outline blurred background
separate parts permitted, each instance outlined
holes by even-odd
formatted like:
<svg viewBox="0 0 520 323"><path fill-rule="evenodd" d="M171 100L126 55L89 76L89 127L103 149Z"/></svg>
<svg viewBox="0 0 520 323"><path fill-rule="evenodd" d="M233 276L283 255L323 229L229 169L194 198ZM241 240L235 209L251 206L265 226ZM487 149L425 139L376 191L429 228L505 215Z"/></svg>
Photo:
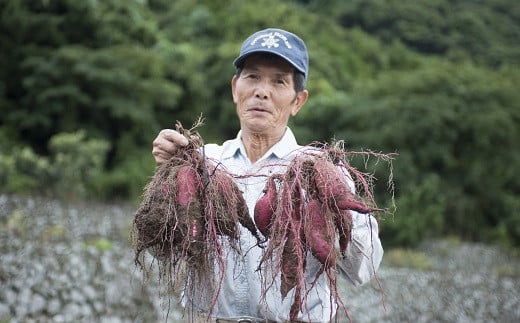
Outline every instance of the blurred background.
<svg viewBox="0 0 520 323"><path fill-rule="evenodd" d="M234 72L232 63L244 38L260 28L277 27L294 32L304 38L310 54L309 102L290 124L301 144L344 140L346 150L397 153L391 165L375 160L352 160L353 165L375 175L374 191L380 206L396 207L393 215L380 217L381 237L387 251L381 278L388 277L388 312L378 308L376 316L358 316L365 308L351 310L358 321L501 321L520 318L518 307L520 227L520 2L504 0L446 0L424 1L400 0L303 0L299 1L177 0L0 0L0 232L1 246L0 283L7 286L0 291L0 322L53 321L164 321L149 283L142 283L134 266L128 238L132 217L144 187L155 171L150 144L161 128L172 128L178 119L187 128L201 115L207 120L199 131L206 142L220 142L236 135L239 126L230 92L230 80ZM435 294L403 295L401 289L407 283L425 288L438 281ZM460 283L456 291L474 291L460 298L460 307L446 310L454 291L445 290ZM385 286L375 285L376 303L380 303ZM411 277L440 272L440 278ZM121 287L133 280L132 293ZM482 297L493 290L502 296ZM464 281L481 272L480 280ZM395 190L389 190L388 179L392 178ZM110 290L107 284L116 282L123 280ZM121 313L108 310L121 307Z"/></svg>

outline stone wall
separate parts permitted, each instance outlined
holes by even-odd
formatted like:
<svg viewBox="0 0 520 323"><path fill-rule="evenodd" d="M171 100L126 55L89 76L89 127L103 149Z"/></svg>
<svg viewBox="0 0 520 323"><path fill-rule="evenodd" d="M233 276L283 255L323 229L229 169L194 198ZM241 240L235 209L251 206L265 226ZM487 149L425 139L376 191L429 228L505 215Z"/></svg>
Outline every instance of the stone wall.
<svg viewBox="0 0 520 323"><path fill-rule="evenodd" d="M143 281L143 274L135 265L129 235L134 209L127 205L111 205L80 202L66 203L58 201L0 195L0 322L187 322L175 300L165 297L157 285L153 270L148 280ZM356 322L512 322L520 320L520 268L518 259L507 255L492 247L475 244L450 245L442 241L423 245L422 252L428 256L430 266L423 270L393 266L385 260L377 278L367 285L355 288L344 283L341 288L350 317ZM342 315L339 322L348 322L347 316Z"/></svg>

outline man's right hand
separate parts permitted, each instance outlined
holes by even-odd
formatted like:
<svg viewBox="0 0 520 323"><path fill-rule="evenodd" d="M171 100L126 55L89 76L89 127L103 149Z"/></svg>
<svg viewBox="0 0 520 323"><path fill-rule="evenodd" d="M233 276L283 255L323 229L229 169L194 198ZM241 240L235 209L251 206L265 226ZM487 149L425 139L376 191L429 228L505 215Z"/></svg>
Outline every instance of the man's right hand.
<svg viewBox="0 0 520 323"><path fill-rule="evenodd" d="M171 129L162 129L159 133L153 142L152 154L154 157L155 161L158 166L166 162L170 159L175 155L177 151L179 146L184 146L188 145L188 139L175 130Z"/></svg>

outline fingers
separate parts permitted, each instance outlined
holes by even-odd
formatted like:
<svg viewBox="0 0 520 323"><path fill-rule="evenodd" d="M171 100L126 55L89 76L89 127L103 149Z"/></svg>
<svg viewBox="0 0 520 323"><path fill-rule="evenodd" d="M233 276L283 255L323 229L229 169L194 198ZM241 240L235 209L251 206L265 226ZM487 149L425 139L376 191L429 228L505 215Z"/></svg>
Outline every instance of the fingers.
<svg viewBox="0 0 520 323"><path fill-rule="evenodd" d="M159 165L163 164L174 156L179 146L184 146L188 145L188 139L176 131L171 129L164 129L159 132L158 136L154 139L153 144L152 154L154 157L156 164Z"/></svg>

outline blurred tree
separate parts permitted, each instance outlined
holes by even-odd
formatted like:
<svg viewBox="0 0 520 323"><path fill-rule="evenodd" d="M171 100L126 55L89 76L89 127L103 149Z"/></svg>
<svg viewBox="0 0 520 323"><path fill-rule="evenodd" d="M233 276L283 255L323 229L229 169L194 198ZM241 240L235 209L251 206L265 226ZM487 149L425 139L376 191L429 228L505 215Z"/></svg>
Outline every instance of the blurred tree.
<svg viewBox="0 0 520 323"><path fill-rule="evenodd" d="M438 0L424 1L402 0L356 0L352 1L330 0L320 1L301 1L317 12L331 16L346 28L360 27L368 33L376 36L388 43L398 40L421 53L441 55L455 61L470 60L495 68L512 65L517 67L520 63L520 50L518 43L520 36L520 3L503 0L478 1L470 0Z"/></svg>
<svg viewBox="0 0 520 323"><path fill-rule="evenodd" d="M149 145L160 128L173 127L176 119L189 127L201 113L208 123L199 129L206 141L221 141L235 135L238 125L230 93L230 81L234 70L232 64L244 37L260 28L279 27L293 31L305 38L310 54L309 101L291 125L302 143L344 139L348 149L367 149L399 153L395 165L396 195L398 212L392 221L384 219L383 231L386 243L413 244L426 236L453 232L469 238L482 238L517 245L520 233L518 166L518 108L519 4L507 1L435 0L429 2L365 0L342 1L338 0L260 0L255 2L212 0L123 0L101 1L47 0L2 0L0 6L0 159L2 187L18 192L25 187L29 191L50 181L55 161L50 139L84 130L84 137L77 144L98 140L111 149L107 152L91 147L105 164L101 173L97 172L86 188L99 197L138 197L154 166ZM375 183L383 204L387 203L386 183ZM376 164L369 163L379 179L387 178L389 174ZM89 156L78 156L79 160L89 161ZM78 154L90 154L79 149Z"/></svg>
<svg viewBox="0 0 520 323"><path fill-rule="evenodd" d="M376 150L397 151L399 155L395 171L398 190L398 212L396 217L406 221L411 216L425 212L424 216L433 216L426 211L432 200L443 213L437 214L443 218L431 220L445 225L432 226L425 222L430 233L458 233L469 239L481 239L482 228L506 227L512 240L508 243L519 244L520 232L514 225L518 209L511 197L520 194L520 170L517 166L520 159L520 153L516 147L520 137L520 108L518 104L520 99L515 80L520 80L518 72L507 77L502 73L493 73L488 70L468 64L454 64L432 60L421 68L411 72L394 72L382 73L374 83L355 89L346 109L348 113L343 114L336 135L349 139L352 146L358 149L369 147ZM422 193L426 199L423 204L410 203L409 199L421 192L421 186L426 190Z"/></svg>

